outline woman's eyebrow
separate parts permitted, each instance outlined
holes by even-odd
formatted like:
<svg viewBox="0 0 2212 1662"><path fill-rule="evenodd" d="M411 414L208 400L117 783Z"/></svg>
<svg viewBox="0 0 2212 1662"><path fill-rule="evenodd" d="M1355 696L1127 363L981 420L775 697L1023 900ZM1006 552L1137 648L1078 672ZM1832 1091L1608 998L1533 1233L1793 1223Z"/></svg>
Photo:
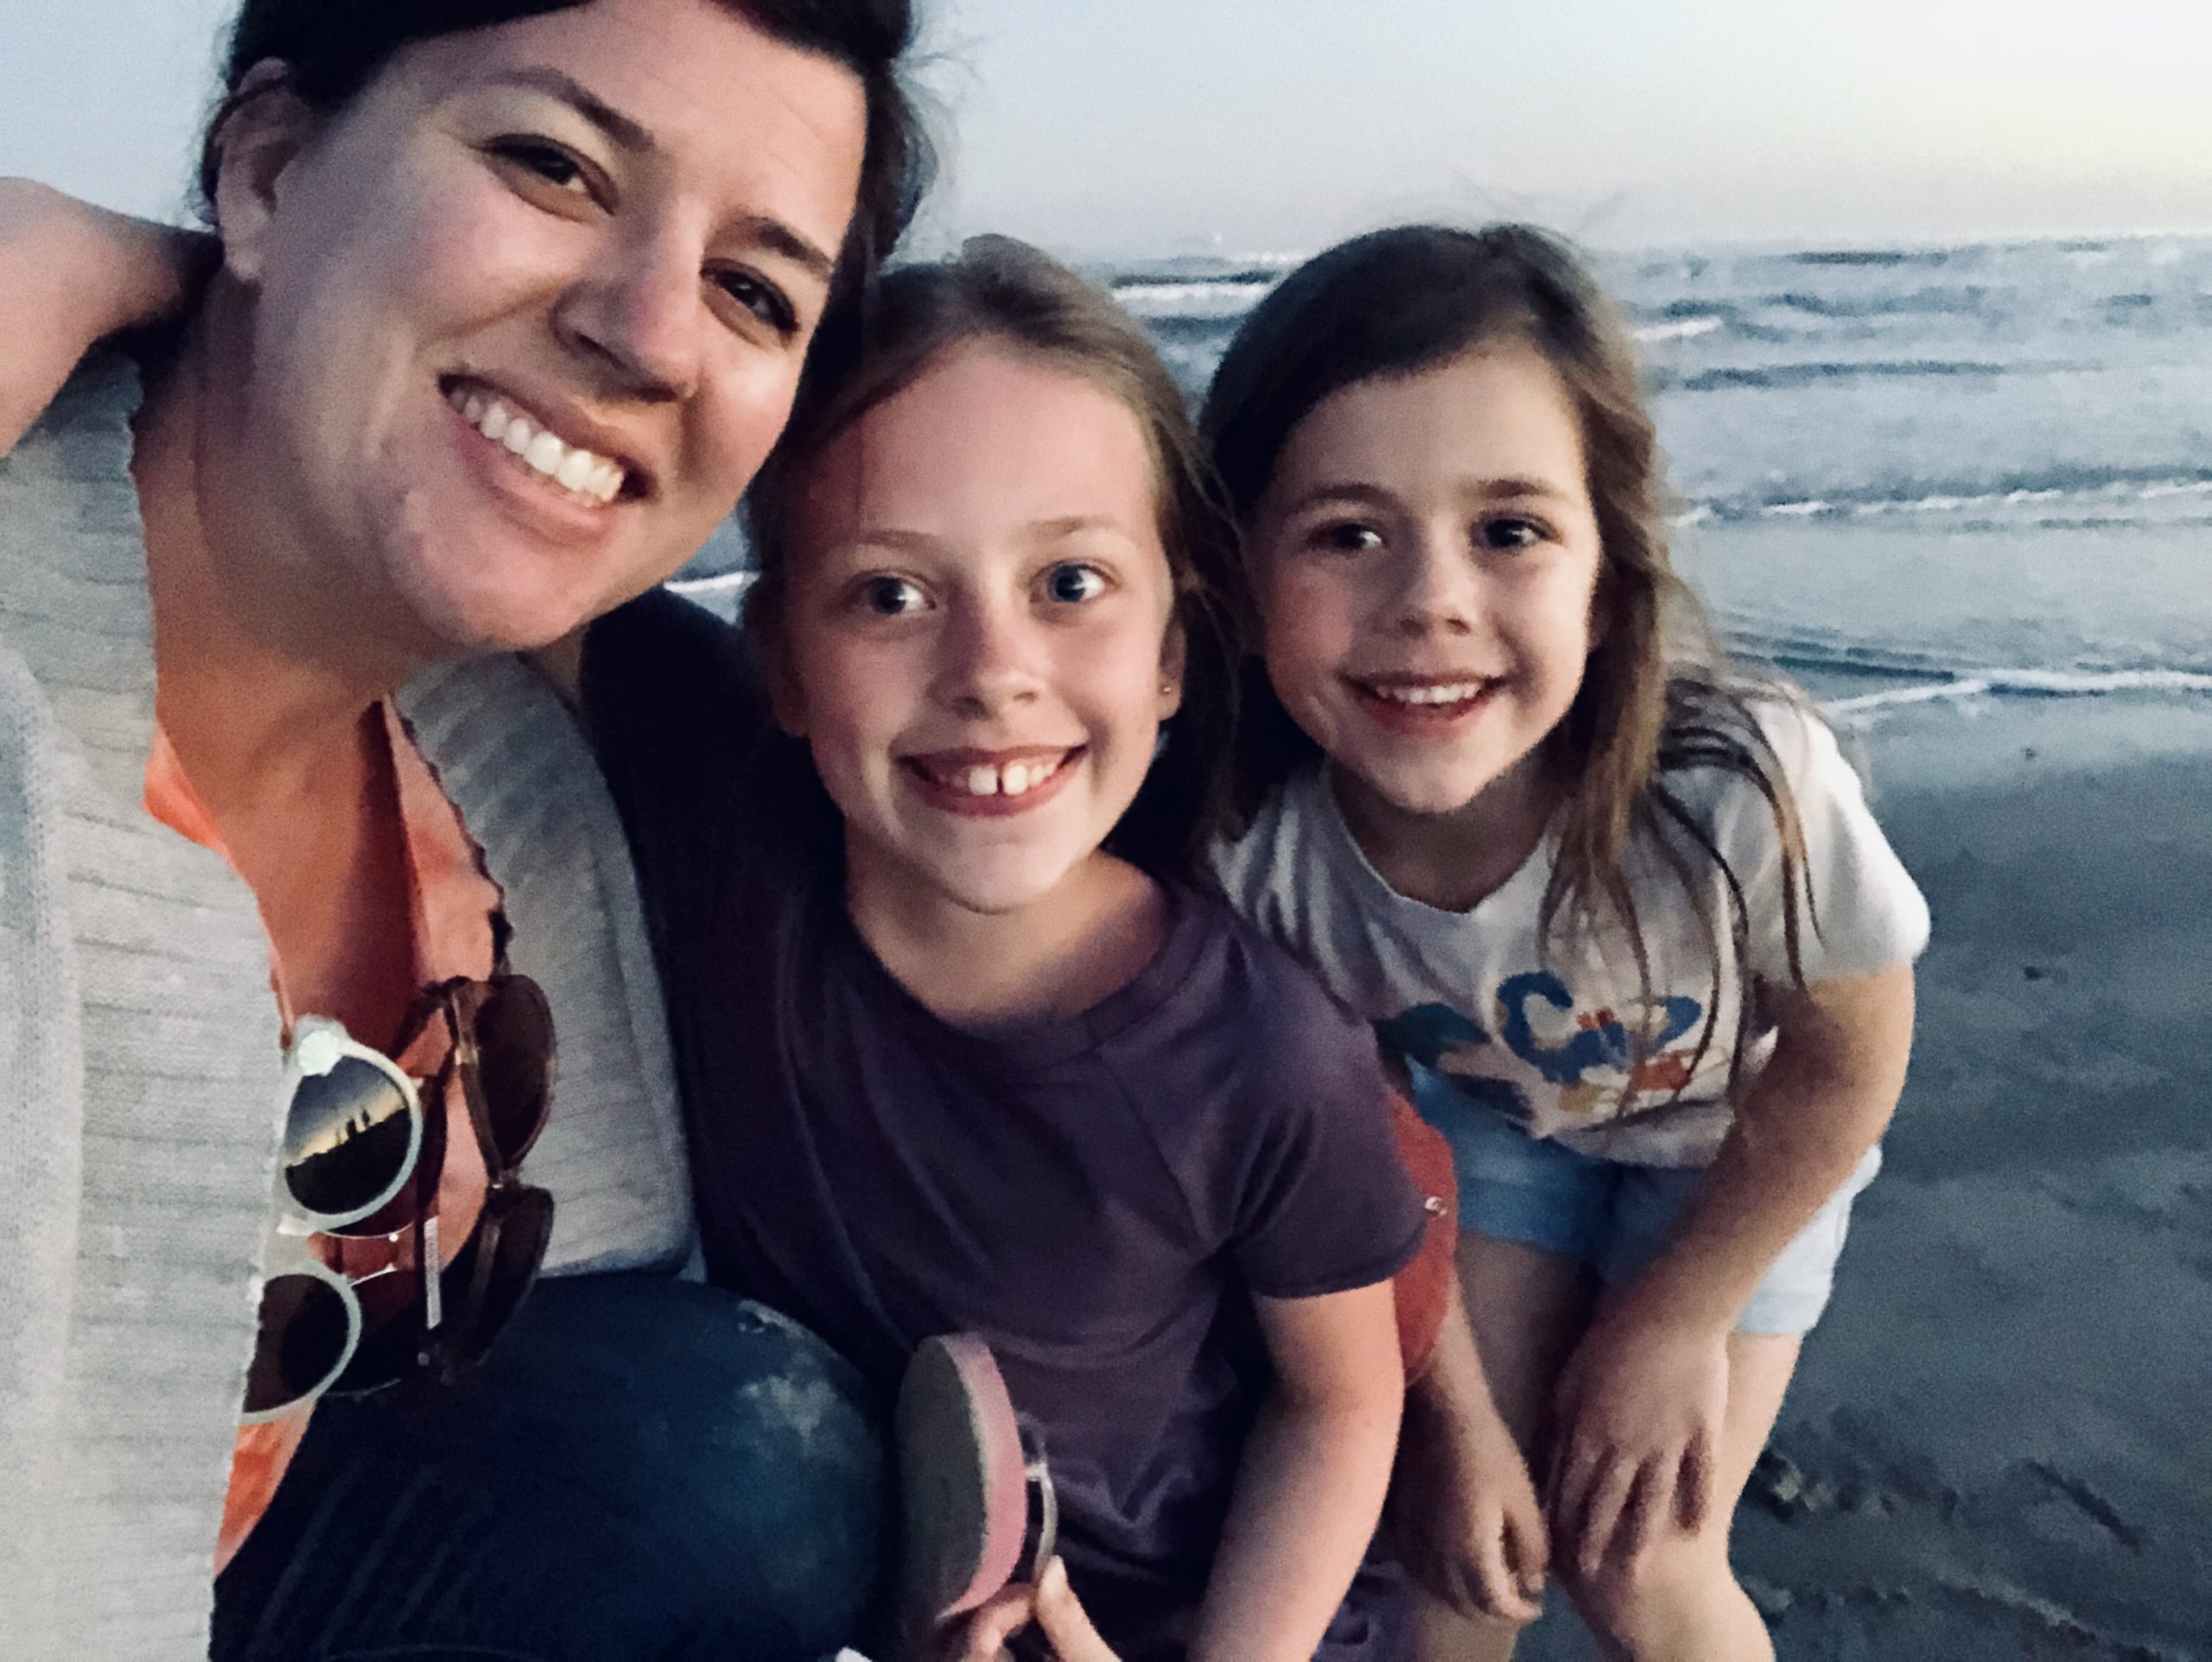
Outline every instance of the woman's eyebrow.
<svg viewBox="0 0 2212 1662"><path fill-rule="evenodd" d="M632 154L652 154L661 148L648 128L616 109L563 72L543 66L517 68L495 77L492 84L537 91L565 104L605 134L618 148Z"/></svg>
<svg viewBox="0 0 2212 1662"><path fill-rule="evenodd" d="M607 102L565 73L547 66L531 66L510 71L495 77L492 84L538 92L563 104L603 133L617 148L632 156L658 155L663 148L648 128ZM756 245L791 260L826 285L833 280L837 259L786 223L768 214L743 215L741 229Z"/></svg>

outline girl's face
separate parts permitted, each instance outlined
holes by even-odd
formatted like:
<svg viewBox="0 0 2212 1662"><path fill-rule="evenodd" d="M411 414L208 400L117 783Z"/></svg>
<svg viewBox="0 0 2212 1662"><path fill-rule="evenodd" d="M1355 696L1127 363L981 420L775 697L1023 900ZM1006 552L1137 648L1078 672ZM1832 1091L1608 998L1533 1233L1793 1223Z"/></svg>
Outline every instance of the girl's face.
<svg viewBox="0 0 2212 1662"><path fill-rule="evenodd" d="M779 646L779 711L787 729L808 740L820 776L845 817L852 890L946 901L974 912L1004 914L1049 895L1091 859L1135 799L1180 691L1180 635L1172 626L1173 583L1158 525L1154 468L1138 417L1119 399L1079 375L986 343L961 347L839 436L817 463L798 513Z"/></svg>
<svg viewBox="0 0 2212 1662"><path fill-rule="evenodd" d="M1291 432L1258 510L1252 554L1270 679L1290 715L1332 760L1339 781L1402 813L1451 814L1503 782L1510 793L1536 786L1539 744L1570 709L1592 645L1592 608L1601 556L1578 419L1561 379L1532 347L1501 341L1417 374L1358 381L1323 399Z"/></svg>
<svg viewBox="0 0 2212 1662"><path fill-rule="evenodd" d="M830 60L775 41L723 0L591 0L590 3L407 46L351 104L319 123L284 95L251 100L226 132L221 203L228 268L251 295L251 367L236 449L256 467L255 511L274 548L327 551L352 624L433 653L543 644L673 570L729 512L782 428L853 208L865 140L864 95L858 78Z"/></svg>

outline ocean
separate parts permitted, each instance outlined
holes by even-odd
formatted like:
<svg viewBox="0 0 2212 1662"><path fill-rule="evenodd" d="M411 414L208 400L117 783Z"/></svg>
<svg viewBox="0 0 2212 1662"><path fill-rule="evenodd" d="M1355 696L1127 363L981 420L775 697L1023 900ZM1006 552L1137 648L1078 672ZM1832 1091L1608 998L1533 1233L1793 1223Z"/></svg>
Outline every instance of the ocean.
<svg viewBox="0 0 2212 1662"><path fill-rule="evenodd" d="M2149 236L1880 249L1713 248L1599 255L1600 275L1631 315L1675 490L1674 556L1733 644L1774 663L1844 714L1934 697L2114 694L2150 688L2212 695L2212 236ZM1295 259L1131 261L1093 271L1152 332L1186 391L1197 396L1242 317Z"/></svg>

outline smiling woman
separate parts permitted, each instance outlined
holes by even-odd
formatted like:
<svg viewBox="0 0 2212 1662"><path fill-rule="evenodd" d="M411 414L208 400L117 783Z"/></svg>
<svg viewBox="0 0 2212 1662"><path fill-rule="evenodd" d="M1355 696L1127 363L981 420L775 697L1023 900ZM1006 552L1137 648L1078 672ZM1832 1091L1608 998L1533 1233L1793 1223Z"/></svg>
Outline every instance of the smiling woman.
<svg viewBox="0 0 2212 1662"><path fill-rule="evenodd" d="M207 1653L217 1515L224 1512L214 1653L253 1658L393 1645L537 1657L815 1654L847 1638L872 1581L881 1460L847 1373L804 1334L660 1276L561 1282L531 1301L488 1369L460 1385L411 1376L373 1399L259 1420L233 1445L271 1214L272 1112L294 1023L391 1056L443 1130L389 1215L310 1242L333 1270L406 1291L394 1357L447 1358L486 1343L536 1270L670 1268L691 1230L663 1020L618 822L556 693L505 651L543 646L673 571L730 511L785 423L809 351L895 241L917 203L927 156L896 73L912 26L907 0L247 0L203 156L213 270L175 328L87 363L0 471L0 1054L28 1060L0 1079L0 1455L12 1502L0 1525L0 1649L52 1659ZM562 1094L531 1173L558 1207L517 1208L524 1138L503 1132L496 1035L409 1018L437 990L513 968L543 982L560 1035ZM271 1293L254 1377L285 1379L317 1330ZM692 1501L692 1447L737 1461ZM62 293L53 328L99 302ZM336 1597L357 1576L389 1596ZM762 1404L808 1401L804 1424Z"/></svg>

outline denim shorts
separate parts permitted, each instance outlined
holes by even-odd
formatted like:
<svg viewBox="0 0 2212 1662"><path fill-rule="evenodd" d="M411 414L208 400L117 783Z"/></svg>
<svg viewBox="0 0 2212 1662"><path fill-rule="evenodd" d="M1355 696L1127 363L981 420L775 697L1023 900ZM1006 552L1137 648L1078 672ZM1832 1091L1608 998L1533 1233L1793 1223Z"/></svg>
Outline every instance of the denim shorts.
<svg viewBox="0 0 2212 1662"><path fill-rule="evenodd" d="M1638 1166L1585 1155L1556 1142L1532 1137L1497 1111L1471 1100L1427 1069L1414 1069L1414 1103L1452 1145L1461 1229L1571 1258L1589 1266L1606 1287L1629 1280L1657 1256L1703 1181L1703 1169ZM1780 1255L1748 1302L1735 1330L1745 1334L1802 1334L1815 1326L1828 1300L1853 1200L1879 1169L1879 1147L1870 1150L1851 1175Z"/></svg>

